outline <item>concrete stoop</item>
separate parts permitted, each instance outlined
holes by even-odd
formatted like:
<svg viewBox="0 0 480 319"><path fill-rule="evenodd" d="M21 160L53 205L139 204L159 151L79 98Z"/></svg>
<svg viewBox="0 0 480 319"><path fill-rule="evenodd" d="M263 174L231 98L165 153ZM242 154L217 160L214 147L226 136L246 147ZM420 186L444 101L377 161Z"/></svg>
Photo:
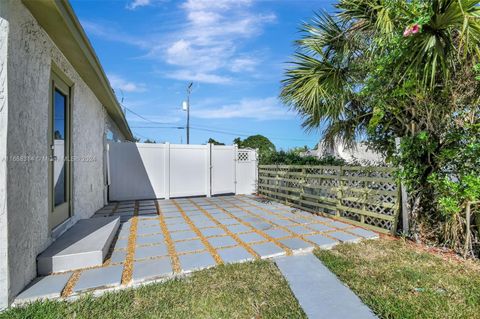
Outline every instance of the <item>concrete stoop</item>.
<svg viewBox="0 0 480 319"><path fill-rule="evenodd" d="M83 219L79 221L70 229L62 235L50 246L42 253L37 258L37 269L39 275L47 275L52 273L70 271L83 268L101 266L108 252L120 224L120 217L101 217L99 218Z"/></svg>

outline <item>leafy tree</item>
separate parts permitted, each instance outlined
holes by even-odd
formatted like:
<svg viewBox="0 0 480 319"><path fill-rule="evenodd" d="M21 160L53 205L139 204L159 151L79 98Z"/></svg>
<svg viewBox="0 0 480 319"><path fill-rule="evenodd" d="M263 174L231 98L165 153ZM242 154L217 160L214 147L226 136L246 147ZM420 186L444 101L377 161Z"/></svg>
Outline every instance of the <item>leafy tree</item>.
<svg viewBox="0 0 480 319"><path fill-rule="evenodd" d="M206 142L214 145L226 145L223 143L219 142L212 138L208 138L210 139Z"/></svg>
<svg viewBox="0 0 480 319"><path fill-rule="evenodd" d="M339 0L336 14L320 13L310 22L302 26L303 37L296 42L297 50L292 65L286 72L281 94L282 101L303 115L305 129L324 128L324 143L331 145L338 141L351 146L357 137L366 137L372 148L385 154L387 158L403 168L399 175L408 186L411 200L409 207L413 218L413 235L438 241L456 248L461 236L453 244L446 229L463 228L459 216L464 204L460 192L456 192L457 208L450 215L441 191L444 187L438 180L446 177L455 184L470 184L469 193L473 184L454 179L447 172L450 167L464 172L461 161L456 165L445 155L454 150L465 152L461 144L470 139L469 132L458 133L462 128L478 124L480 120L479 109L480 86L478 81L479 71L480 11L479 0ZM395 137L402 138L400 152L396 152Z"/></svg>
<svg viewBox="0 0 480 319"><path fill-rule="evenodd" d="M260 160L261 158L270 154L276 151L275 145L267 138L261 135L254 135L246 138L247 139L242 140L239 138L235 138L233 142L240 148L247 148L258 149L259 156Z"/></svg>
<svg viewBox="0 0 480 319"><path fill-rule="evenodd" d="M54 135L54 139L57 140L63 140L63 137L59 130L55 130Z"/></svg>
<svg viewBox="0 0 480 319"><path fill-rule="evenodd" d="M273 164L280 165L325 165L342 166L348 164L342 159L338 159L332 156L327 156L322 158L318 158L314 156L303 156L294 150L292 150L287 152L283 151L269 153L269 154L260 158L260 164L265 165L269 165Z"/></svg>
<svg viewBox="0 0 480 319"><path fill-rule="evenodd" d="M145 143L157 144L156 143L156 141L155 140L151 140L147 138L144 142Z"/></svg>

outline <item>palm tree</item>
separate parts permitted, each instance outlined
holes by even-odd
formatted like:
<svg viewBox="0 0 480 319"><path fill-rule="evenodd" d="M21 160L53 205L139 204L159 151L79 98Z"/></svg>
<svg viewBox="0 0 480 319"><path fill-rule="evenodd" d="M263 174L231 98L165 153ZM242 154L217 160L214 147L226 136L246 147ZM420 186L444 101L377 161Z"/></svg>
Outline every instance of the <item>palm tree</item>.
<svg viewBox="0 0 480 319"><path fill-rule="evenodd" d="M465 228L465 220L461 215L462 206L458 204L448 213L444 208L456 200L459 204L466 199L454 191L468 184L460 172L465 171L480 183L480 170L455 160L457 153L467 157L468 151L458 139L470 140L465 130L472 124L480 125L479 97L480 93L480 57L480 0L339 0L336 14L320 13L300 28L304 36L296 42L297 50L283 81L281 99L304 118L303 126L307 129L322 128L323 142L330 145L339 140L350 146L360 136L367 139L372 147L383 153L401 167L399 173L409 192L410 228L412 234L422 233L454 248L461 246L461 229ZM402 137L401 154L395 154L394 137ZM450 180L452 167L459 168L457 182ZM468 191L473 194L479 190L472 186ZM480 149L476 143L470 149ZM465 135L451 133L460 131ZM479 157L476 152L471 158Z"/></svg>
<svg viewBox="0 0 480 319"><path fill-rule="evenodd" d="M290 67L286 72L280 99L304 117L303 125L307 130L323 127L324 143L332 144L339 139L346 144L351 144L359 135L366 135L373 139L382 134L388 137L413 134L421 130L432 130L440 118L460 106L444 103L445 95L451 96L455 93L454 79L465 72L465 67L471 68L480 54L480 9L478 0L436 0L418 1L396 0L341 0L335 7L339 10L334 14L322 12L300 28L304 36L296 42L297 49ZM443 111L438 112L439 105Z"/></svg>

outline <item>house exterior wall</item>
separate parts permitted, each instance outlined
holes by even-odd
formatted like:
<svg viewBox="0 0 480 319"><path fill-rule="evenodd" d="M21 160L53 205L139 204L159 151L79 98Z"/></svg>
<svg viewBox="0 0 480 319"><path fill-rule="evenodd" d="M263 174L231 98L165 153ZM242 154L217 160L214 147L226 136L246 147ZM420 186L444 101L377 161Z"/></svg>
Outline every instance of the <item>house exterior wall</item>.
<svg viewBox="0 0 480 319"><path fill-rule="evenodd" d="M0 5L0 310L8 305L9 296L7 287L9 286L8 267L8 243L7 239L8 233L6 192L7 180L7 164L6 160L7 150L7 114L8 110L7 89L7 43L9 27L8 21L2 18L4 9Z"/></svg>
<svg viewBox="0 0 480 319"><path fill-rule="evenodd" d="M7 142L0 145L0 156L2 152L1 146L7 145L7 161L6 202L8 206L7 216L8 232L8 272L7 279L2 281L0 264L0 291L6 282L10 300L24 288L36 275L36 258L53 240L49 227L49 207L48 158L49 144L48 137L50 80L53 62L73 83L72 106L72 155L76 158L72 165L73 187L72 193L73 215L65 229L71 226L80 219L89 217L104 204L104 161L105 135L107 124L111 122L102 105L91 90L22 3L16 0L2 0L1 18L5 19L9 24L8 42L8 129ZM5 126L0 125L0 140L5 137ZM18 160L18 156L28 156L28 160ZM1 194L2 170L0 166L0 192ZM0 121L7 121L0 112ZM0 228L2 215L0 205ZM0 47L0 62L3 55ZM0 35L3 30L0 24Z"/></svg>
<svg viewBox="0 0 480 319"><path fill-rule="evenodd" d="M337 158L342 159L349 163L357 163L360 165L380 165L385 163L385 159L383 155L377 152L368 149L366 144L362 142L357 142L353 148L349 148L341 142L337 141L333 148L327 147L321 143L318 144L316 150L309 151L304 155L311 155L320 158L327 156L332 156Z"/></svg>

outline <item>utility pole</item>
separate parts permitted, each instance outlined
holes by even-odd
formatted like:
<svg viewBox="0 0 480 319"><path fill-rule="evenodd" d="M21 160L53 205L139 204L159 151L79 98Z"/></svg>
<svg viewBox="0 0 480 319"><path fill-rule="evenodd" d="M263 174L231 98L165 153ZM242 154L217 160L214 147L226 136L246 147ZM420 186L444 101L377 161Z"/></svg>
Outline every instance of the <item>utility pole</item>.
<svg viewBox="0 0 480 319"><path fill-rule="evenodd" d="M187 112L187 119L186 130L187 144L189 144L190 140L190 96L192 90L193 82L190 82L190 83L187 88L187 100L183 102L183 110Z"/></svg>

